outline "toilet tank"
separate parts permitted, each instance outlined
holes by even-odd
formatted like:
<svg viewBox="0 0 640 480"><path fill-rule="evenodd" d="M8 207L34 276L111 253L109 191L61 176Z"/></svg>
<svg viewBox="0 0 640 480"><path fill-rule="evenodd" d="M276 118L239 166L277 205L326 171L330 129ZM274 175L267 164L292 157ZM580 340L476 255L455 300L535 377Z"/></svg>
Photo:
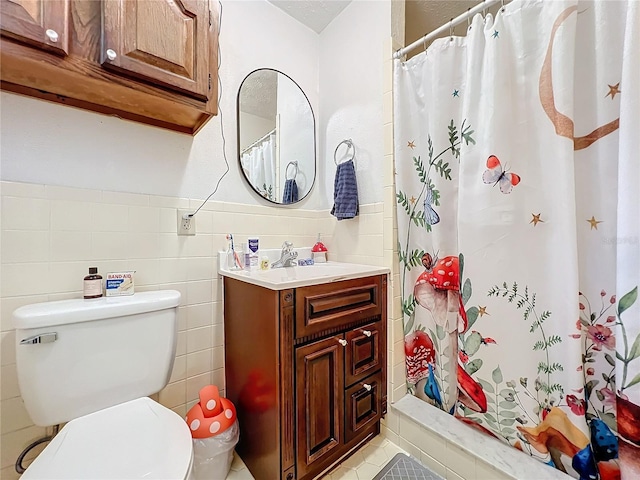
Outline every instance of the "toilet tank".
<svg viewBox="0 0 640 480"><path fill-rule="evenodd" d="M126 297L115 297L86 300L78 299L35 304L22 307L13 312L13 322L16 329L16 362L20 391L27 410L35 424L42 426L58 424L111 406L158 392L168 383L175 355L177 336L177 309L180 299L180 292L172 290L139 293Z"/></svg>

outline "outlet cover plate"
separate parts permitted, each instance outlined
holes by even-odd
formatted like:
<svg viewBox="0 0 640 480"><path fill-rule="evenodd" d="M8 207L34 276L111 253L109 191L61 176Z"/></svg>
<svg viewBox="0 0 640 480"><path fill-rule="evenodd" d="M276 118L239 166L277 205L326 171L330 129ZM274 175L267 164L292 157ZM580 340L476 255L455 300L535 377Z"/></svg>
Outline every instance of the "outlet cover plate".
<svg viewBox="0 0 640 480"><path fill-rule="evenodd" d="M177 210L177 234L180 235L192 236L196 235L196 219L194 215L188 218L183 218L187 215L193 213L191 210Z"/></svg>

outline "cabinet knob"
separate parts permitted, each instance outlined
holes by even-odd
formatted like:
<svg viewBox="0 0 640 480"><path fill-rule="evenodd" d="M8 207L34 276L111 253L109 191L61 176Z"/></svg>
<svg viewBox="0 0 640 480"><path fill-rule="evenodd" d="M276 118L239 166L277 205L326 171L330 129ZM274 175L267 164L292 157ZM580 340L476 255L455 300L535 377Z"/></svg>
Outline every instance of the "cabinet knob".
<svg viewBox="0 0 640 480"><path fill-rule="evenodd" d="M106 54L109 60L113 61L114 60L117 58L117 53L112 49L107 49Z"/></svg>
<svg viewBox="0 0 640 480"><path fill-rule="evenodd" d="M362 330L362 332L366 337L370 337L372 333L371 331L367 330Z"/></svg>
<svg viewBox="0 0 640 480"><path fill-rule="evenodd" d="M338 339L338 342L344 347L346 347L348 343L345 339Z"/></svg>
<svg viewBox="0 0 640 480"><path fill-rule="evenodd" d="M58 41L59 36L57 32L51 29L47 29L45 33L49 40L54 43Z"/></svg>
<svg viewBox="0 0 640 480"><path fill-rule="evenodd" d="M371 391L372 387L371 385L364 383L362 384L364 388L368 391Z"/></svg>

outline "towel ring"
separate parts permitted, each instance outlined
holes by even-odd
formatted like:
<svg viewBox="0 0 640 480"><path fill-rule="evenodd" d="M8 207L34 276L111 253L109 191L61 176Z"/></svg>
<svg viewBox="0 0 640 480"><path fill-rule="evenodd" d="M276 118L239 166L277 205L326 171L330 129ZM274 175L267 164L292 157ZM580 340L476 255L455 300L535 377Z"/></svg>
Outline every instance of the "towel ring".
<svg viewBox="0 0 640 480"><path fill-rule="evenodd" d="M352 147L353 151L352 156L346 161L355 160L355 146L352 141L351 139L345 139L338 144L334 152L334 162L336 165L340 165L339 164L336 157L338 149L342 144L346 144L347 146L347 153L350 147L351 149Z"/></svg>
<svg viewBox="0 0 640 480"><path fill-rule="evenodd" d="M298 161L290 161L287 165L285 169L285 179L288 180L293 180L297 177L298 173ZM294 173L292 178L289 178L288 173L290 165L294 167Z"/></svg>

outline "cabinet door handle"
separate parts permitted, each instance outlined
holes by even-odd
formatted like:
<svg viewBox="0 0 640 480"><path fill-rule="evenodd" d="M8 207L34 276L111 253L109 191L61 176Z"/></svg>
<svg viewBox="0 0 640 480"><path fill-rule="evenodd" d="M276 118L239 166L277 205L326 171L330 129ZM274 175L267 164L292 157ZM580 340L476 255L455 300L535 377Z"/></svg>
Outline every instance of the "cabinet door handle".
<svg viewBox="0 0 640 480"><path fill-rule="evenodd" d="M367 391L371 391L372 387L371 385L364 383L362 385Z"/></svg>
<svg viewBox="0 0 640 480"><path fill-rule="evenodd" d="M112 49L107 49L106 54L109 60L114 61L117 57L117 53Z"/></svg>
<svg viewBox="0 0 640 480"><path fill-rule="evenodd" d="M338 342L344 347L346 347L348 343L345 339L338 339Z"/></svg>
<svg viewBox="0 0 640 480"><path fill-rule="evenodd" d="M57 32L51 29L47 29L45 33L48 38L51 42L56 43L58 40L59 36Z"/></svg>
<svg viewBox="0 0 640 480"><path fill-rule="evenodd" d="M372 334L372 332L368 330L362 330L362 332L366 337L370 337Z"/></svg>

